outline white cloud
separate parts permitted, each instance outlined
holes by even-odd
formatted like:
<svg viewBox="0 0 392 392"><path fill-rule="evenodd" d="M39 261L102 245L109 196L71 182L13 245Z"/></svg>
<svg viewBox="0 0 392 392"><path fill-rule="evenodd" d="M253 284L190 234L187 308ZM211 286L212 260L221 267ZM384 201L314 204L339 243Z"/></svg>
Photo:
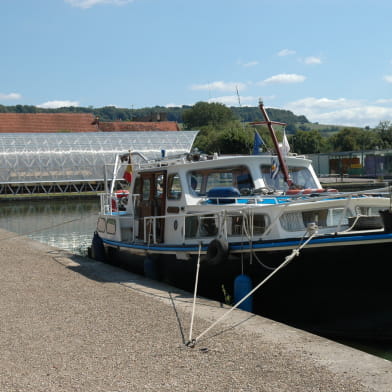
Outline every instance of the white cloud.
<svg viewBox="0 0 392 392"><path fill-rule="evenodd" d="M21 94L17 93L12 93L6 94L0 93L0 100L18 100L22 98Z"/></svg>
<svg viewBox="0 0 392 392"><path fill-rule="evenodd" d="M80 8L85 9L90 8L96 5L103 4L122 5L133 2L135 0L65 0L65 2L70 4L71 6Z"/></svg>
<svg viewBox="0 0 392 392"><path fill-rule="evenodd" d="M305 81L306 77L302 75L294 74L279 74L268 78L258 84L264 85L269 84L278 84L297 83L301 83Z"/></svg>
<svg viewBox="0 0 392 392"><path fill-rule="evenodd" d="M231 91L236 91L237 88L242 90L246 88L246 84L245 83L237 82L230 82L216 81L211 83L205 84L196 84L191 86L192 91L193 90L206 90Z"/></svg>
<svg viewBox="0 0 392 392"><path fill-rule="evenodd" d="M289 104L292 108L294 105L297 109L302 108L302 110L308 110L317 111L329 109L340 108L344 107L344 108L357 106L361 101L349 100L342 98L335 99L323 98L319 98L309 97L299 100L295 101Z"/></svg>
<svg viewBox="0 0 392 392"><path fill-rule="evenodd" d="M386 75L385 77L384 75L384 80L389 83L392 83L392 75Z"/></svg>
<svg viewBox="0 0 392 392"><path fill-rule="evenodd" d="M52 108L52 109L64 107L75 106L79 106L79 102L77 101L69 101L65 100L63 101L57 100L53 100L55 101L49 101L36 106L42 108Z"/></svg>
<svg viewBox="0 0 392 392"><path fill-rule="evenodd" d="M249 61L251 62L244 63L243 66L246 67L252 67L257 65L260 63L257 61Z"/></svg>
<svg viewBox="0 0 392 392"><path fill-rule="evenodd" d="M253 61L245 62L239 61L238 64L244 67L252 67L257 65L260 63L257 61Z"/></svg>
<svg viewBox="0 0 392 392"><path fill-rule="evenodd" d="M379 99L375 101L377 102L375 103L380 104L390 104L392 103L392 99Z"/></svg>
<svg viewBox="0 0 392 392"><path fill-rule="evenodd" d="M284 106L298 115L303 114L312 122L318 122L324 124L330 124L362 127L369 126L373 127L379 124L380 121L388 120L392 120L392 108L387 106L377 105L383 100L379 100L374 103L370 103L363 100L351 100L343 98L335 99L309 97L307 98L292 102Z"/></svg>
<svg viewBox="0 0 392 392"><path fill-rule="evenodd" d="M239 106L239 102L238 97L237 95L232 95L228 96L224 96L212 98L207 101L210 103L215 102L224 104L228 106ZM241 105L245 105L250 104L251 106L255 106L258 102L258 98L251 96L240 96L240 99Z"/></svg>
<svg viewBox="0 0 392 392"><path fill-rule="evenodd" d="M341 124L346 125L363 127L366 126L375 126L381 121L387 120L392 118L392 108L388 108L375 106L362 106L348 109L338 110L331 112L324 113L319 116L319 122L324 123Z"/></svg>
<svg viewBox="0 0 392 392"><path fill-rule="evenodd" d="M313 56L309 56L304 59L304 63L307 64L313 65L314 64L321 64L322 62L320 58L318 57Z"/></svg>
<svg viewBox="0 0 392 392"><path fill-rule="evenodd" d="M296 53L296 51L287 49L284 49L280 51L276 54L281 57L297 54Z"/></svg>
<svg viewBox="0 0 392 392"><path fill-rule="evenodd" d="M181 103L181 104L170 103L163 105L167 108L175 108L185 106L192 106L192 104Z"/></svg>

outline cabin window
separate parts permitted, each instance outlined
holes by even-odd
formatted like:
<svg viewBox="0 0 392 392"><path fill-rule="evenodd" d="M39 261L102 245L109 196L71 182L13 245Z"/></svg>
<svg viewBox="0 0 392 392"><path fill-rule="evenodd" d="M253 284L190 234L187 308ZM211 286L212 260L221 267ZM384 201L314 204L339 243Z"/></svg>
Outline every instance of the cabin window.
<svg viewBox="0 0 392 392"><path fill-rule="evenodd" d="M106 230L106 222L105 218L99 218L97 224L97 228L98 232L100 232L104 233Z"/></svg>
<svg viewBox="0 0 392 392"><path fill-rule="evenodd" d="M329 209L321 209L305 211L289 212L283 214L280 218L280 222L284 230L289 231L301 231L306 230L307 225L310 223L316 223L319 228L324 228L333 227L339 225L347 225L348 221L348 216L351 215L349 210L346 210L346 214L343 217L344 208L331 208Z"/></svg>
<svg viewBox="0 0 392 392"><path fill-rule="evenodd" d="M188 179L190 187L192 193L198 196L205 196L210 189L224 187L235 187L240 191L245 188L248 190L255 188L247 166L240 166L228 167L212 169L196 170L188 173Z"/></svg>
<svg viewBox="0 0 392 392"><path fill-rule="evenodd" d="M297 189L314 189L318 187L309 169L305 167L301 167L289 166L288 169L291 178ZM261 165L261 171L264 182L266 185L279 190L287 190L288 187L284 180L283 174L280 170L275 177L274 172L274 166L272 161L270 165Z"/></svg>
<svg viewBox="0 0 392 392"><path fill-rule="evenodd" d="M140 194L141 181L140 176L137 176L135 180L135 184L133 189L133 193L136 194Z"/></svg>
<svg viewBox="0 0 392 392"><path fill-rule="evenodd" d="M168 199L171 200L178 200L180 199L182 194L182 190L181 183L179 175L176 173L174 174L170 174L168 177Z"/></svg>
<svg viewBox="0 0 392 392"><path fill-rule="evenodd" d="M249 226L250 226L250 217L245 217L242 215L232 216L231 223L231 234L228 235L236 236L240 235L244 236L251 235L252 231ZM253 235L260 235L264 233L269 222L268 216L261 214L255 214L253 217Z"/></svg>
<svg viewBox="0 0 392 392"><path fill-rule="evenodd" d="M196 237L213 237L217 235L218 231L217 223L217 219L215 215L209 214L208 215L196 216L190 216L185 218L185 239L193 239Z"/></svg>
<svg viewBox="0 0 392 392"><path fill-rule="evenodd" d="M164 190L165 186L164 182L165 178L163 174L160 174L155 177L155 198L159 198L162 197Z"/></svg>
<svg viewBox="0 0 392 392"><path fill-rule="evenodd" d="M115 234L116 232L116 220L114 219L108 219L106 225L106 230L108 234Z"/></svg>
<svg viewBox="0 0 392 392"><path fill-rule="evenodd" d="M355 209L356 215L364 215L375 216L373 215L379 216L379 214L380 206L376 207L366 206L356 206Z"/></svg>
<svg viewBox="0 0 392 392"><path fill-rule="evenodd" d="M347 209L346 210L345 216L343 216L344 212L345 209L341 207L342 208L331 208L328 210L327 223L327 227L330 227L340 225L338 224L344 225L348 224L348 217L352 215L351 211Z"/></svg>
<svg viewBox="0 0 392 392"><path fill-rule="evenodd" d="M145 200L149 200L150 198L150 189L151 183L149 178L144 178L143 181L143 190L142 199Z"/></svg>

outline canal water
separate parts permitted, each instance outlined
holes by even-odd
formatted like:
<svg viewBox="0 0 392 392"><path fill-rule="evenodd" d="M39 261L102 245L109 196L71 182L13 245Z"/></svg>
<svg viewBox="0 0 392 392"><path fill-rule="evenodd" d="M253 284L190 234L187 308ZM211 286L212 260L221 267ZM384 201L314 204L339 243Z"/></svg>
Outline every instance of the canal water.
<svg viewBox="0 0 392 392"><path fill-rule="evenodd" d="M90 247L96 224L97 214L99 210L99 198L82 198L80 199L58 199L5 201L0 201L0 228L16 233L55 247L66 250L72 253L86 256L88 247ZM351 341L343 341L342 343L392 361L392 343L367 343Z"/></svg>
<svg viewBox="0 0 392 392"><path fill-rule="evenodd" d="M83 198L81 199L52 199L24 201L1 201L0 208L0 227L9 231L23 235L35 240L69 251L76 254L87 255L87 248L91 246L91 242L96 225L97 213L99 210L99 198L89 199Z"/></svg>

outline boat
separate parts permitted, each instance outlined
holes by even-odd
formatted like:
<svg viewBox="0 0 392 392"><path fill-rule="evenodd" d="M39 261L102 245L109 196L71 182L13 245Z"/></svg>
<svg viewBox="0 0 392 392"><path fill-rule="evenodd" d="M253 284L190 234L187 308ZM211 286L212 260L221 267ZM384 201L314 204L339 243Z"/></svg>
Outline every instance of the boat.
<svg viewBox="0 0 392 392"><path fill-rule="evenodd" d="M259 105L274 144L274 150L250 155L233 155L205 154L192 150L184 154L151 159L136 151L125 152L117 157L112 180L107 192L101 194L101 205L91 251L93 258L128 266L137 272L155 279L161 279L185 290L193 291L197 280L199 294L231 303L236 295L236 279L245 277L252 288L265 280L265 284L252 295L253 311L274 319L333 336L391 339L392 313L390 309L392 267L390 256L392 248L391 205L390 188L347 193L323 188L309 160L302 156L290 153L278 142L273 125L280 124L270 120L261 101ZM260 136L256 133L255 141L260 142Z"/></svg>

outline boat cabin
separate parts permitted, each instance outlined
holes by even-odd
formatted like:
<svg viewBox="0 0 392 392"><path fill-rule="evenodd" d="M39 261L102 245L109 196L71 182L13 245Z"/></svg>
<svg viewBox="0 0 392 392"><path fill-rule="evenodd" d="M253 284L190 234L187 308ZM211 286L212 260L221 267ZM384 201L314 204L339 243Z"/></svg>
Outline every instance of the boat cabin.
<svg viewBox="0 0 392 392"><path fill-rule="evenodd" d="M256 211L254 207L266 207L288 202L293 199L283 194L289 189L280 172L274 173L274 156L260 155L258 156L233 156L221 157L215 156L191 158L165 159L152 163L134 165L132 182L128 194L116 193L115 205L111 194L103 200L103 210L110 214L110 219L102 217L102 223L98 226L98 230L118 240L147 243L185 243L200 238L216 236L222 229L222 217L223 211L230 224L226 224L225 235L234 236L243 235L244 226L248 218L244 218L244 210L252 209L252 234L262 235L273 219L273 214L262 209ZM317 189L321 188L310 162L302 157L287 157L287 163L292 178L298 189ZM286 224L286 228L293 229L293 224ZM117 231L114 226L122 228Z"/></svg>

